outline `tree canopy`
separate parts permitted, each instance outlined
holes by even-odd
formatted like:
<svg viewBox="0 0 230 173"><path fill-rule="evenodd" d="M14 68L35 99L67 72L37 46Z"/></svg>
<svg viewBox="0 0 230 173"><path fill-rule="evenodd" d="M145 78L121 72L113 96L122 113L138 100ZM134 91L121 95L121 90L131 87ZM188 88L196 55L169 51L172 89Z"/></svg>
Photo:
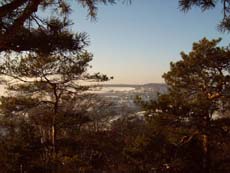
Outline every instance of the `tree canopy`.
<svg viewBox="0 0 230 173"><path fill-rule="evenodd" d="M229 58L230 52L228 47L217 47L217 45L220 41L220 39L210 41L205 38L199 42L193 44L192 51L188 54L182 52L181 54L182 60L175 63L170 63L170 71L164 74L163 76L165 80L169 87L169 91L173 96L177 96L179 98L175 102L181 101L179 104L175 103L174 107L180 108L180 104L186 106L187 111L191 112L186 116L197 116L197 118L200 116L208 116L207 119L213 119L212 115L215 111L223 109L221 106L225 106L224 101L226 99L229 97L230 85L230 75L229 71L230 67L230 62ZM183 115L182 111L179 115Z"/></svg>
<svg viewBox="0 0 230 173"><path fill-rule="evenodd" d="M34 145L31 143L36 142L41 147L35 160L40 158L40 168L47 170L50 169L53 171L57 169L57 162L61 162L57 157L57 144L57 137L62 138L67 138L68 134L77 134L82 124L90 121L88 109L93 109L97 106L92 106L93 102L92 96L88 93L83 92L94 86L87 85L80 83L84 81L108 81L108 77L99 73L91 74L88 71L91 66L89 64L92 59L92 55L84 49L86 44L82 43L82 48L72 51L61 51L58 49L54 54L44 54L44 52L28 52L18 53L9 51L4 53L0 65L0 72L1 76L7 76L6 83L9 94L0 99L1 105L0 111L1 115L0 119L4 121L3 125L0 128L3 129L5 128L17 131L21 135L26 135L29 133L21 134L21 126L28 125L36 136L37 139L25 141L26 145ZM22 160L15 158L15 162L19 163L23 166L23 170L31 170L25 166L29 164L29 160ZM18 155L25 155L22 150L18 150ZM8 136L15 136L6 130ZM8 81L13 78L13 83ZM25 150L30 149L25 147ZM62 142L66 142L64 139Z"/></svg>
<svg viewBox="0 0 230 173"><path fill-rule="evenodd" d="M53 46L61 47L64 49L76 49L78 45L78 38L75 38L74 34L64 32L63 28L67 29L67 27L72 23L69 19L69 15L73 9L71 8L72 4L70 3L75 3L68 0L2 0L0 6L0 51L11 50L20 51L27 50L29 51L34 48L39 49L43 45L42 49L47 46L51 47L49 42L52 38L55 43ZM88 10L88 14L90 17L95 18L97 13L97 8L98 4L112 4L116 2L115 0L77 0L76 2ZM65 41L61 43L64 39Z"/></svg>
<svg viewBox="0 0 230 173"><path fill-rule="evenodd" d="M157 101L150 102L144 105L148 110L152 111L153 117L157 116L171 116L173 120L172 122L172 126L182 124L193 129L193 133L190 139L197 135L200 136L203 149L202 156L202 164L201 168L203 173L210 173L212 169L215 170L214 162L211 162L211 154L210 147L213 147L214 143L217 142L214 136L218 136L219 140L225 139L228 132L225 128L229 126L229 118L224 115L229 110L230 92L230 51L228 47L218 47L218 43L222 40L220 39L209 40L205 38L193 44L192 50L187 54L183 52L181 54L181 60L170 64L170 71L164 74L163 76L168 86L168 93L160 95ZM221 164L225 164L227 160L223 160Z"/></svg>

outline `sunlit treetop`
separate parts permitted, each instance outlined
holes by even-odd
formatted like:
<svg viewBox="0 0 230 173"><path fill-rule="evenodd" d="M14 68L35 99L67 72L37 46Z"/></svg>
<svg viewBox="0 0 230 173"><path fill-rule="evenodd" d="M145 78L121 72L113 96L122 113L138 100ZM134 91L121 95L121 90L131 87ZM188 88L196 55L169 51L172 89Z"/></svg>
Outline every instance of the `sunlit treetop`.
<svg viewBox="0 0 230 173"><path fill-rule="evenodd" d="M141 102L146 110L151 111L157 114L166 113L170 115L175 115L180 118L187 117L202 123L205 118L210 120L213 118L214 112L221 112L223 113L229 109L230 91L230 58L229 60L230 52L229 47L219 47L218 45L221 39L208 40L204 38L198 42L193 43L192 49L189 53L181 52L181 60L170 63L170 70L162 75L168 87L168 92L164 94L160 94L156 102L155 100L148 102Z"/></svg>
<svg viewBox="0 0 230 173"><path fill-rule="evenodd" d="M230 54L230 51L228 47L218 47L218 43L219 43L221 39L212 40L208 40L205 38L194 44L193 45L192 51L187 54L187 53L182 52L181 55L182 60L170 64L170 71L164 74L163 76L165 80L169 87L169 92L172 97L172 102L177 102L181 99L182 101L179 105L186 106L188 110L197 116L204 116L209 115L210 119L214 111L228 110L225 106L229 107L229 103L230 89L230 62L229 58Z"/></svg>

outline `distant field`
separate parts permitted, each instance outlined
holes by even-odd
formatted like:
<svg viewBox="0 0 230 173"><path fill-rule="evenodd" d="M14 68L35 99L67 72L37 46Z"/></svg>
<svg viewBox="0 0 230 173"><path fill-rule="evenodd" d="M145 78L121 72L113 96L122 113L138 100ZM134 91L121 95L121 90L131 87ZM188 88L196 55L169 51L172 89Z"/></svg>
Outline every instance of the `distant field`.
<svg viewBox="0 0 230 173"><path fill-rule="evenodd" d="M97 94L103 93L118 92L126 92L135 90L135 88L131 87L110 87L104 86L106 87L102 87L97 89L93 91L90 92L95 93L99 93Z"/></svg>

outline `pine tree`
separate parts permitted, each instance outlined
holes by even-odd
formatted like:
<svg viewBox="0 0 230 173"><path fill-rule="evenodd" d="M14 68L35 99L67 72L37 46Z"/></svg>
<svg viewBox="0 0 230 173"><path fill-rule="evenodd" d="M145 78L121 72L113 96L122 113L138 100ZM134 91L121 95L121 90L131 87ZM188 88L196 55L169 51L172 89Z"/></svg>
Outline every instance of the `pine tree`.
<svg viewBox="0 0 230 173"><path fill-rule="evenodd" d="M50 47L49 41L52 39L56 46L60 48L74 50L76 45L76 39L72 35L60 33L52 33L55 29L55 27L50 20L54 17L64 26L72 24L69 18L69 15L73 9L71 4L76 3L69 0L2 0L0 6L0 51L14 50L19 52L25 50L29 51L32 49L42 49L47 46ZM113 0L77 0L77 3L82 6L88 10L88 15L93 18L96 18L98 4L113 4L117 1ZM63 38L68 44L63 44L62 42Z"/></svg>
<svg viewBox="0 0 230 173"><path fill-rule="evenodd" d="M73 123L67 123L68 127L65 128L74 130L77 124L83 123L89 121L85 116L85 118L78 113L77 114L76 105L80 105L82 109L84 108L83 101L85 102L88 94L84 92L93 86L82 85L82 81L86 81L90 82L95 81L107 81L109 78L105 75L98 73L94 74L90 74L87 72L90 67L90 62L92 59L92 55L84 49L84 43L82 43L82 47L76 51L58 51L54 54L44 54L44 52L27 52L21 53L9 52L5 53L0 65L0 74L6 76L8 85L9 95L1 98L1 112L6 117L27 119L26 116L36 126L37 132L39 132L41 136L41 142L52 144L49 148L48 155L50 155L52 160L56 160L57 151L56 147L57 135L57 129L63 128L63 124L68 122L64 120L70 118ZM12 83L9 82L10 77L14 82Z"/></svg>
<svg viewBox="0 0 230 173"><path fill-rule="evenodd" d="M222 119L227 123L228 121L226 117L222 117L225 111L229 110L230 72L229 74L230 64L230 51L228 47L219 47L217 46L221 39L212 40L210 41L205 38L194 44L191 52L187 54L183 52L181 54L182 60L170 64L170 71L164 74L163 76L168 86L168 93L160 95L157 101L153 101L144 106L155 115L160 115L177 116L175 121L186 125L189 124L190 128L194 130L192 136L182 142L187 142L195 136L199 135L202 139L203 152L202 173L210 173L212 168L210 157L210 144L217 129L224 132L227 125L223 125L216 123ZM226 139L226 136L222 137Z"/></svg>

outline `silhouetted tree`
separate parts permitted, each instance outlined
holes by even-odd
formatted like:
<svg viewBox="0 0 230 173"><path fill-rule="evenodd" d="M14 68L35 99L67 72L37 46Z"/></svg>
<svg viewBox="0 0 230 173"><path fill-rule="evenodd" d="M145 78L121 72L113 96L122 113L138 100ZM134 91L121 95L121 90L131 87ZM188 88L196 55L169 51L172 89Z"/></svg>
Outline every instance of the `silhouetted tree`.
<svg viewBox="0 0 230 173"><path fill-rule="evenodd" d="M5 53L0 65L0 74L9 77L6 79L13 78L15 83L9 84L8 90L13 92L15 94L1 98L1 110L4 115L14 117L20 116L24 117L28 116L34 119L38 124L38 126L42 127L41 131L45 133L45 135L41 140L45 142L48 134L48 140L52 145L52 155L56 156L56 146L57 126L60 126L57 120L60 119L60 115L64 114L64 116L72 115L71 119L72 123L76 121L80 124L80 121L86 122L87 120L76 113L80 111L75 110L77 103L83 108L79 103L83 103L84 99L78 99L86 97L82 91L88 90L90 86L85 86L79 83L79 81L104 81L108 80L108 76L97 73L90 75L87 71L90 67L89 63L92 59L92 55L82 48L81 50L75 51L57 52L54 54L49 55L41 53L31 52L20 53L10 52ZM68 111L67 109L63 109L64 106L69 104L72 103L72 108ZM43 120L43 124L40 124L39 116ZM62 119L62 125L66 122ZM70 124L70 129L73 124ZM71 114L71 109L73 114ZM74 116L76 117L74 121Z"/></svg>
<svg viewBox="0 0 230 173"><path fill-rule="evenodd" d="M78 3L80 5L87 9L89 17L95 18L97 13L97 8L99 4L114 4L117 0L76 0L76 2L73 2L69 0L2 0L0 6L0 51L11 50L19 51L35 49L40 49L41 45L43 48L50 45L49 43L52 39L54 43L55 41L57 47L61 47L64 49L73 49L77 48L67 44L62 44L63 39L69 43L77 42L73 35L64 33L57 33L59 28L50 21L55 15L55 19L64 26L70 25L72 23L69 19L69 15L73 9L72 7L73 3Z"/></svg>
<svg viewBox="0 0 230 173"><path fill-rule="evenodd" d="M202 166L203 168L202 172L208 173L211 171L210 156L210 140L212 132L214 126L221 129L224 126L218 126L214 125L216 122L215 118L221 118L223 111L228 110L230 85L230 76L229 72L230 66L230 51L228 47L218 47L217 45L220 41L220 39L210 41L204 38L199 43L194 43L192 51L188 54L181 52L182 60L170 64L170 71L164 74L163 76L168 86L168 93L166 94L160 95L158 100L145 105L148 110L152 110L152 114L160 114L177 115L177 121L189 124L192 128L198 130L194 134L198 133L202 136L203 154L203 162ZM216 113L218 117L214 117Z"/></svg>

